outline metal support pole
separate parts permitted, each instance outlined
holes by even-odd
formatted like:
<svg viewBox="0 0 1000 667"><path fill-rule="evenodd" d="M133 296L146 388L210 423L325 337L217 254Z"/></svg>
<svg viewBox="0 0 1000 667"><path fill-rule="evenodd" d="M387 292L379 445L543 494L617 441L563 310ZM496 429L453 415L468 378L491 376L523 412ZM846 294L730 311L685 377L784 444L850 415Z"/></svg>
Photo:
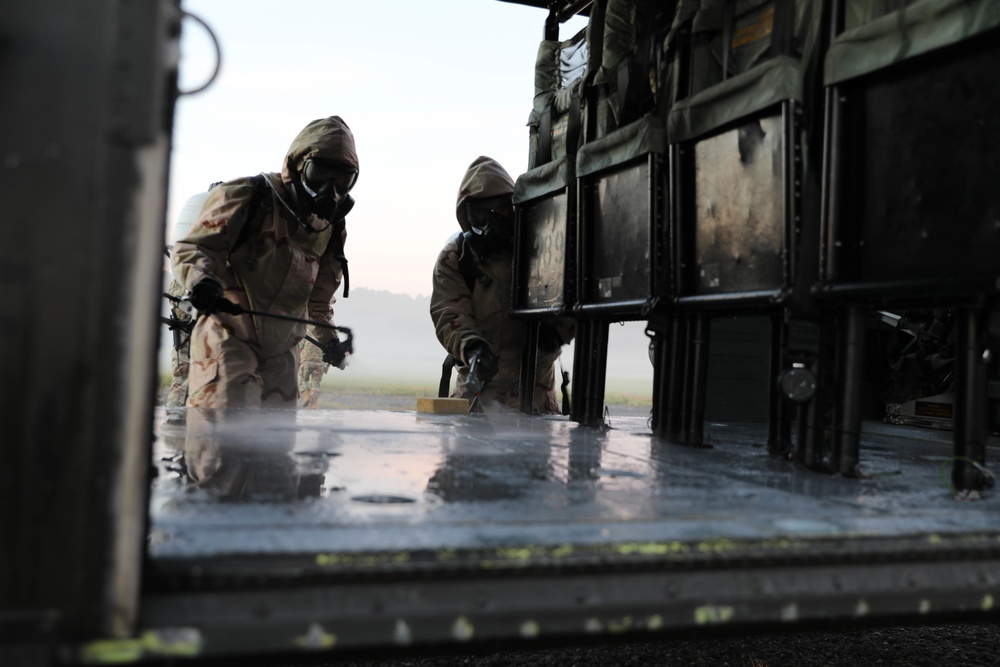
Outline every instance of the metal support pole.
<svg viewBox="0 0 1000 667"><path fill-rule="evenodd" d="M779 387L780 378L789 362L785 358L788 352L789 334L783 311L779 311L772 319L772 343L777 345L778 366L772 387L772 401L775 405L774 411L776 422L774 429L774 441L769 440L769 453L773 458L790 459L793 454L793 445L791 431L796 412L793 407L784 396Z"/></svg>
<svg viewBox="0 0 1000 667"><path fill-rule="evenodd" d="M821 397L823 390L821 389L811 400L802 405L800 412L799 437L801 456L801 462L807 467L813 470L827 470L823 433L824 432L822 415L823 403Z"/></svg>
<svg viewBox="0 0 1000 667"><path fill-rule="evenodd" d="M779 390L779 379L782 371L783 359L782 359L786 341L784 325L783 311L779 311L770 317L770 344L768 389L769 393L768 408L768 437L767 442L769 454L773 457L786 456L790 445L781 435L785 432L787 409L787 405L781 396Z"/></svg>
<svg viewBox="0 0 1000 667"><path fill-rule="evenodd" d="M840 342L843 361L842 379L836 402L837 420L834 442L834 452L831 463L834 470L846 476L856 476L859 457L861 417L860 402L863 374L865 315L861 308L853 307L847 310L842 330L843 338Z"/></svg>
<svg viewBox="0 0 1000 667"><path fill-rule="evenodd" d="M663 431L662 436L670 442L679 442L682 433L683 411L683 403L685 380L687 338L687 316L674 316L671 323L671 331L667 351L667 390L664 398L666 410L664 417Z"/></svg>
<svg viewBox="0 0 1000 667"><path fill-rule="evenodd" d="M609 322L596 320L590 323L591 331L591 344L588 356L589 371L588 376L590 386L587 396L587 410L584 423L585 425L597 427L603 424L603 415L609 330Z"/></svg>
<svg viewBox="0 0 1000 667"><path fill-rule="evenodd" d="M575 422L583 424L586 408L586 397L588 393L590 384L588 358L587 352L590 348L590 321L579 321L577 327L577 332L574 344L573 380L570 419Z"/></svg>
<svg viewBox="0 0 1000 667"><path fill-rule="evenodd" d="M679 407L679 425L677 442L687 445L687 437L690 427L690 407L693 403L694 367L694 322L697 316L689 313L684 322L684 329L683 346L680 351L683 368L683 374L681 390L681 399Z"/></svg>
<svg viewBox="0 0 1000 667"><path fill-rule="evenodd" d="M654 354L653 362L654 375L652 429L655 437L668 439L669 433L667 427L676 410L673 406L678 396L678 391L674 388L676 363L674 357L674 347L678 333L678 322L680 318L673 313L661 322L662 329L653 332Z"/></svg>
<svg viewBox="0 0 1000 667"><path fill-rule="evenodd" d="M588 321L587 326L589 330L588 335L588 348L582 351L586 366L587 385L584 400L583 425L594 426L596 418L595 413L595 404L601 400L596 397L597 392L596 363L598 341L597 336L596 322Z"/></svg>
<svg viewBox="0 0 1000 667"><path fill-rule="evenodd" d="M652 411L651 416L651 428L655 436L659 436L666 412L666 402L663 398L667 395L668 387L667 377L669 370L664 361L667 356L669 347L669 334L654 333L650 337L653 354L652 358L653 370Z"/></svg>
<svg viewBox="0 0 1000 667"><path fill-rule="evenodd" d="M692 337L692 368L690 402L688 408L690 412L686 420L685 441L689 445L701 446L704 442L704 421L707 385L709 345L711 322L709 315L699 314L694 317Z"/></svg>
<svg viewBox="0 0 1000 667"><path fill-rule="evenodd" d="M977 308L959 309L956 314L956 407L954 429L954 460L952 468L952 483L959 491L983 489L987 480L979 468L985 463L986 423L986 365L984 361L985 346L981 334L982 314Z"/></svg>
<svg viewBox="0 0 1000 667"><path fill-rule="evenodd" d="M519 383L520 411L525 414L532 414L536 374L538 333L540 324L536 321L525 322L525 333L522 351Z"/></svg>
<svg viewBox="0 0 1000 667"><path fill-rule="evenodd" d="M806 419L806 407L800 403L794 404L794 417L796 433L796 438L790 449L790 459L800 465L805 465L805 449L804 426Z"/></svg>

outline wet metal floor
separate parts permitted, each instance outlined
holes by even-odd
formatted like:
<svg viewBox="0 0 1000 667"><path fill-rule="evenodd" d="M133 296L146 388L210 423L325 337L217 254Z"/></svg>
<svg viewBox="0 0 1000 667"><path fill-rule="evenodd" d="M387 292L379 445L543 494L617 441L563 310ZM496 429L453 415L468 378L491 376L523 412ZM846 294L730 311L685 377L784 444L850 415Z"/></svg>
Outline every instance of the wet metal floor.
<svg viewBox="0 0 1000 667"><path fill-rule="evenodd" d="M805 470L767 456L765 425L711 423L705 429L712 447L700 449L662 443L653 438L645 417L610 417L611 430L603 432L557 418L510 415L426 415L408 411L319 411L283 417L265 413L227 424L171 423L158 411L154 461L160 473L153 484L149 554L154 560L292 554L476 550L528 545L552 549L565 546L690 543L704 541L927 536L931 534L1000 533L1000 500L991 492L976 500L958 500L948 486L951 432L867 423L862 442L863 479L849 479ZM186 450L187 473L178 469L180 451ZM987 461L997 459L996 441L991 441Z"/></svg>

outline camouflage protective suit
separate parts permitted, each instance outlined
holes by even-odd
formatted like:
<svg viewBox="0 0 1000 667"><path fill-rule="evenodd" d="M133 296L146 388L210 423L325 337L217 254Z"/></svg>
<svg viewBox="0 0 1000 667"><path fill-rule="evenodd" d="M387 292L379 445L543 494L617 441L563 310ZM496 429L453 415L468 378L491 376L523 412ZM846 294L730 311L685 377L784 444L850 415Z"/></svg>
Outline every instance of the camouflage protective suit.
<svg viewBox="0 0 1000 667"><path fill-rule="evenodd" d="M525 323L507 316L512 304L512 250L482 258L476 257L476 267L490 278L488 286L478 279L470 290L459 266L461 252L473 252L459 235L447 243L438 256L434 269L430 312L438 339L447 352L455 357L459 377L451 396L461 397L468 370L465 348L468 343L480 339L486 340L498 358L499 370L481 393L487 411L493 401L513 410L519 407L519 382ZM469 167L461 183L456 205L456 215L463 232L470 229L463 206L468 198L488 198L513 193L514 182L500 164L488 157L479 157ZM542 414L559 414L561 409L556 395L554 365L562 350L558 348L550 351L538 350L532 411ZM543 323L557 332L563 343L568 343L574 335L574 322L566 318L549 318Z"/></svg>
<svg viewBox="0 0 1000 667"><path fill-rule="evenodd" d="M225 297L243 308L330 324L335 293L344 275L339 259L346 233L343 221L332 225L312 214L300 214L299 221L283 202L296 202L293 184L300 180L299 170L306 157L321 158L359 167L353 135L341 118L335 116L310 122L293 141L287 153L280 173L263 174L271 182L252 207L253 180L245 177L213 187L196 224L174 247L174 273L188 290L207 277L219 281ZM260 407L296 407L299 345L305 330L304 325L264 317L218 313L199 319L192 334L188 406L213 409ZM335 330L320 328L315 331L321 344L337 338ZM249 221L248 210L255 209Z"/></svg>
<svg viewBox="0 0 1000 667"><path fill-rule="evenodd" d="M188 394L188 380L190 357L190 332L177 329L172 331L174 342L171 354L172 366L172 379L166 402L167 408L181 408L186 405ZM208 194L207 190L193 195L184 203L171 231L171 240L175 241L186 236L190 229L196 222ZM172 318L184 324L190 323L191 315L178 307L177 302L172 302L170 308ZM167 293L174 297L183 297L187 290L173 277L169 282Z"/></svg>
<svg viewBox="0 0 1000 667"><path fill-rule="evenodd" d="M317 409L321 390L321 381L329 366L323 359L323 351L317 346L304 338L300 346L299 381L300 407L312 409ZM308 334L315 339L317 333L314 327L307 327Z"/></svg>
<svg viewBox="0 0 1000 667"><path fill-rule="evenodd" d="M165 405L172 408L180 408L186 405L188 390L188 379L190 359L190 334L179 329L171 332L174 338L175 343L171 351L172 373L171 383ZM175 280L171 280L167 290L170 295L180 298L186 294L183 286ZM172 304L171 309L171 316L180 322L186 324L192 318L186 313Z"/></svg>

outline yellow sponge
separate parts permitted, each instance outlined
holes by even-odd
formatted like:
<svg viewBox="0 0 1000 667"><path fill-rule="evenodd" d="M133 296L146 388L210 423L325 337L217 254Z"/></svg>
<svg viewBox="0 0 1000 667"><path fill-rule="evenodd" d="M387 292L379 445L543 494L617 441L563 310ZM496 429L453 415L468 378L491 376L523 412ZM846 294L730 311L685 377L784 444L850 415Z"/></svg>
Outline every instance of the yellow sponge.
<svg viewBox="0 0 1000 667"><path fill-rule="evenodd" d="M469 400L462 398L417 398L416 412L421 413L444 414L467 414L469 411Z"/></svg>

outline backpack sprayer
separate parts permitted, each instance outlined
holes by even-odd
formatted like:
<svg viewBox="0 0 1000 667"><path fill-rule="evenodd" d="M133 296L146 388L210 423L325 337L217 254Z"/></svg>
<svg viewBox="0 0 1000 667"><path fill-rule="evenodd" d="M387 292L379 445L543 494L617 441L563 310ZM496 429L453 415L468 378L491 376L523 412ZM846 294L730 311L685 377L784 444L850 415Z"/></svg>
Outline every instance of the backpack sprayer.
<svg viewBox="0 0 1000 667"><path fill-rule="evenodd" d="M346 366L346 359L348 355L353 354L353 335L350 328L312 321L302 318L276 314L244 308L233 302L226 300L227 305L224 312L235 315L244 314L275 319L333 330L345 334L345 340L334 340L325 344L318 341L309 335L304 336L306 340L320 348L323 352L323 361L344 370ZM188 325L193 329L193 324L198 315L197 310L190 301L189 297L177 297L163 292L164 297L176 304L177 308L192 318ZM172 329L171 323L176 321L168 322L164 320Z"/></svg>

